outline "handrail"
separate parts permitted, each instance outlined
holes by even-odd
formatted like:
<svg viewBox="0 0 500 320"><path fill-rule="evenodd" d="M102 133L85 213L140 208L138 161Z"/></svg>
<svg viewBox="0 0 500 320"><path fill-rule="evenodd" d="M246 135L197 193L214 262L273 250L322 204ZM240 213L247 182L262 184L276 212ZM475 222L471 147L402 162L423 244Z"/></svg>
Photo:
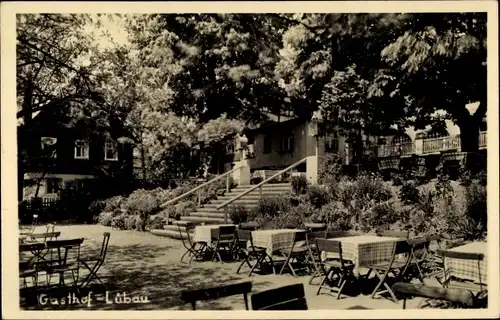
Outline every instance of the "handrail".
<svg viewBox="0 0 500 320"><path fill-rule="evenodd" d="M204 187L228 175L233 172L242 168L244 166L238 166L237 168L233 168L233 169L218 176L194 188L188 191L183 194L176 197L168 201L160 206L162 208L180 200L195 192Z"/></svg>
<svg viewBox="0 0 500 320"><path fill-rule="evenodd" d="M216 208L217 210L227 206L229 204L251 192L260 187L271 180L292 169L299 165L307 160L307 157L300 160L298 161L286 168L276 173L270 177L252 187L233 198L228 200L220 205Z"/></svg>

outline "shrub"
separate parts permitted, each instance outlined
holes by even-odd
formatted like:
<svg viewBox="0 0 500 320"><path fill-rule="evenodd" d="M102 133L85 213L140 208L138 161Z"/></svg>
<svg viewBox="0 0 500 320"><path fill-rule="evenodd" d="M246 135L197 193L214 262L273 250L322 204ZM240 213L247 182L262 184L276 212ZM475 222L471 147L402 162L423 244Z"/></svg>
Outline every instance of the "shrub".
<svg viewBox="0 0 500 320"><path fill-rule="evenodd" d="M174 206L175 210L173 214L173 217L177 220L179 220L181 216L183 216L187 215L195 210L197 206L196 205L193 201L186 201L178 203Z"/></svg>
<svg viewBox="0 0 500 320"><path fill-rule="evenodd" d="M113 227L118 228L116 229L122 230L126 229L125 226L125 221L128 220L129 216L125 214L121 214L112 218L112 223Z"/></svg>
<svg viewBox="0 0 500 320"><path fill-rule="evenodd" d="M158 213L158 214L150 216L147 221L147 225L151 231L151 229L163 229L165 224L166 224L166 220L167 218L164 213Z"/></svg>
<svg viewBox="0 0 500 320"><path fill-rule="evenodd" d="M104 226L111 226L111 222L113 218L113 213L111 212L103 212L99 214L99 216L98 220L99 224L103 225Z"/></svg>
<svg viewBox="0 0 500 320"><path fill-rule="evenodd" d="M105 206L104 210L108 212L109 212L113 211L118 208L121 208L121 205L125 202L125 198L121 196L115 196L113 197L108 199L103 202L105 202Z"/></svg>
<svg viewBox="0 0 500 320"><path fill-rule="evenodd" d="M291 211L296 212L299 216L299 214L305 218L306 219L316 214L320 211L319 208L318 208L307 202L303 202L296 205L298 206L293 206L291 207Z"/></svg>
<svg viewBox="0 0 500 320"><path fill-rule="evenodd" d="M418 203L420 195L420 193L417 187L415 182L411 181L407 181L403 183L398 195L401 201L405 204L409 204L409 205Z"/></svg>
<svg viewBox="0 0 500 320"><path fill-rule="evenodd" d="M229 211L229 215L232 222L232 223L237 224L243 223L248 221L249 215L248 209L244 206L240 204L238 204L230 206Z"/></svg>
<svg viewBox="0 0 500 320"><path fill-rule="evenodd" d="M135 222L135 229L138 231L145 231L145 225L146 227L145 219L143 217L139 216L137 216Z"/></svg>
<svg viewBox="0 0 500 320"><path fill-rule="evenodd" d="M292 176L291 180L291 184L293 192L296 194L304 194L308 191L309 185L309 183L306 176L302 175L297 175L299 176Z"/></svg>
<svg viewBox="0 0 500 320"><path fill-rule="evenodd" d="M382 203L376 203L374 206L362 213L361 220L361 229L364 231L368 231L374 228L378 228L382 227L387 230L389 226L397 221L398 221L399 217L398 213L395 209L393 201L387 201Z"/></svg>
<svg viewBox="0 0 500 320"><path fill-rule="evenodd" d="M320 208L324 205L329 202L330 198L330 194L329 193L326 189L322 187L317 185L312 185L314 186L310 186L308 191L307 192L309 202L316 208Z"/></svg>
<svg viewBox="0 0 500 320"><path fill-rule="evenodd" d="M104 211L106 205L105 201L100 200L96 200L92 202L91 202L89 206L89 213L94 217L98 217L99 214Z"/></svg>
<svg viewBox="0 0 500 320"><path fill-rule="evenodd" d="M258 215L272 217L278 216L282 213L289 211L290 207L290 196L279 195L272 197L264 197L260 199L257 208Z"/></svg>
<svg viewBox="0 0 500 320"><path fill-rule="evenodd" d="M487 174L485 170L482 170L480 171L474 175L474 179L478 182L478 184L482 186L486 186L487 184Z"/></svg>
<svg viewBox="0 0 500 320"><path fill-rule="evenodd" d="M392 196L391 190L389 188L383 181L380 177L376 175L364 174L360 174L357 178L354 183L355 189L355 194L357 198L365 197L370 200L373 200L378 202L385 201L389 200Z"/></svg>
<svg viewBox="0 0 500 320"><path fill-rule="evenodd" d="M394 186L400 186L404 183L403 176L401 173L397 172L391 172L390 176Z"/></svg>
<svg viewBox="0 0 500 320"><path fill-rule="evenodd" d="M333 154L327 153L324 157L319 167L318 174L319 179L319 183L329 186L335 185L339 182L341 177L343 173L342 160L337 154Z"/></svg>
<svg viewBox="0 0 500 320"><path fill-rule="evenodd" d="M341 203L337 202L329 202L318 211L311 215L310 220L316 223L323 223L327 225L330 229L337 230L347 230L351 229L352 225L352 217L342 205Z"/></svg>
<svg viewBox="0 0 500 320"><path fill-rule="evenodd" d="M130 194L130 195L125 202L124 207L133 214L141 214L149 215L154 214L158 212L160 208L160 204L157 197L155 196L154 192L148 191L144 189L139 189Z"/></svg>

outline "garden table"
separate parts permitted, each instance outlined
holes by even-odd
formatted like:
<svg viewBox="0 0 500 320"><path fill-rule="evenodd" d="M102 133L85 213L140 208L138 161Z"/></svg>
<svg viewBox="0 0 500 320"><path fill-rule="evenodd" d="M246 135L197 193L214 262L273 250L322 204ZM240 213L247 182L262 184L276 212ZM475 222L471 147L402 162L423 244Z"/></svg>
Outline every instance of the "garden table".
<svg viewBox="0 0 500 320"><path fill-rule="evenodd" d="M196 226L194 231L193 242L202 242L211 243L212 240L211 235L211 231L212 229L216 229L222 226L234 226L234 224L210 224L212 225L208 225Z"/></svg>
<svg viewBox="0 0 500 320"><path fill-rule="evenodd" d="M357 235L359 236L354 236L334 238L330 239L341 242L342 252L343 259L352 261L355 266L354 272L355 276L359 277L359 268L365 266L390 260L392 257L394 242L401 240L393 237L389 237L370 235ZM339 256L331 252L326 256L323 252L321 259L330 258L335 258Z"/></svg>
<svg viewBox="0 0 500 320"><path fill-rule="evenodd" d="M450 251L483 254L484 256L483 260L479 262L479 269L478 266L478 261L450 258L446 258L444 262L447 272L449 272L449 276L453 276L461 279L474 281L478 283L487 283L487 242L473 242L448 250Z"/></svg>
<svg viewBox="0 0 500 320"><path fill-rule="evenodd" d="M259 247L266 248L266 252L271 256L276 251L285 249L289 249L292 242L294 238L295 232L305 232L305 230L295 229L273 229L269 230L260 230L252 231L252 238L254 247ZM296 244L296 246L300 246L300 244Z"/></svg>

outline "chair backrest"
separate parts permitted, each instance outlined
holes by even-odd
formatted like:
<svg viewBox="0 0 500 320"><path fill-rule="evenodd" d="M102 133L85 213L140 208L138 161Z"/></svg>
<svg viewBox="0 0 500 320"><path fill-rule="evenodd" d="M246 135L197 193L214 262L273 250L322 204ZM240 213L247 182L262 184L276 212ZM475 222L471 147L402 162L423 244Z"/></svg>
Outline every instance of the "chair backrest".
<svg viewBox="0 0 500 320"><path fill-rule="evenodd" d="M307 303L305 296L304 287L303 283L289 285L278 288L268 290L251 295L252 310L308 310Z"/></svg>
<svg viewBox="0 0 500 320"><path fill-rule="evenodd" d="M311 232L307 233L306 237L308 245L316 245L316 239L318 238L322 239L326 238L326 232L324 231L318 231L314 232Z"/></svg>
<svg viewBox="0 0 500 320"><path fill-rule="evenodd" d="M43 243L28 243L26 244L20 244L19 247L19 252L38 251L39 251L45 248L45 244Z"/></svg>
<svg viewBox="0 0 500 320"><path fill-rule="evenodd" d="M252 288L252 282L244 282L240 283L208 288L187 291L181 292L181 299L187 303L191 303L193 310L196 310L196 301L202 301L213 300L234 295L243 294L245 303L246 310L248 310L248 293L250 293Z"/></svg>
<svg viewBox="0 0 500 320"><path fill-rule="evenodd" d="M252 240L252 236L251 232L252 232L251 230L239 229L238 229L236 233L237 235L238 241L250 241Z"/></svg>
<svg viewBox="0 0 500 320"><path fill-rule="evenodd" d="M473 260L482 261L484 258L484 254L478 253L474 253L460 252L448 250L437 250L437 253L442 256L446 258L450 258L466 260Z"/></svg>
<svg viewBox="0 0 500 320"><path fill-rule="evenodd" d="M108 247L110 238L110 233L108 232L104 232L103 235L103 240L100 253L100 259L104 261L104 259L105 259Z"/></svg>
<svg viewBox="0 0 500 320"><path fill-rule="evenodd" d="M398 282L392 285L392 289L394 293L403 295L406 297L420 297L424 298L433 299L443 300L469 307L473 306L475 302L474 295L471 291L463 289L455 288L451 288L433 287L421 284L414 284Z"/></svg>
<svg viewBox="0 0 500 320"><path fill-rule="evenodd" d="M182 225L179 223L177 223L177 226L180 238L184 246L184 247L188 249L192 247L192 242L189 231L194 225L190 223L186 223ZM181 228L181 226L185 226L185 230L186 236L184 236L184 234Z"/></svg>
<svg viewBox="0 0 500 320"><path fill-rule="evenodd" d="M45 233L32 233L29 237L32 239L44 239L44 242L53 240L59 237L61 233L62 232L49 232Z"/></svg>
<svg viewBox="0 0 500 320"><path fill-rule="evenodd" d="M411 252L411 247L407 240L398 240L400 241L395 241L394 246L393 254L396 255L400 254L409 253Z"/></svg>
<svg viewBox="0 0 500 320"><path fill-rule="evenodd" d="M382 232L382 236L389 237L399 238L404 239L408 239L409 237L409 231L399 231L385 230Z"/></svg>
<svg viewBox="0 0 500 320"><path fill-rule="evenodd" d="M260 226L258 223L252 222L245 222L240 224L238 229L245 230L253 230L251 231L257 230L261 227Z"/></svg>
<svg viewBox="0 0 500 320"><path fill-rule="evenodd" d="M304 241L304 243L307 239L307 236L308 232L306 231L297 231L295 232L294 243Z"/></svg>
<svg viewBox="0 0 500 320"><path fill-rule="evenodd" d="M425 237L421 238L412 239L408 240L408 244L410 245L411 249L411 250L414 254L418 253L425 254L427 251L428 246L429 248L429 243L430 241Z"/></svg>
<svg viewBox="0 0 500 320"><path fill-rule="evenodd" d="M332 238L338 238L350 236L350 234L348 231L332 230L326 232L326 237L327 239Z"/></svg>
<svg viewBox="0 0 500 320"><path fill-rule="evenodd" d="M319 253L323 251L333 253L337 253L341 254L342 251L341 246L341 242L337 241L324 239L318 239L320 238L316 239L316 247Z"/></svg>
<svg viewBox="0 0 500 320"><path fill-rule="evenodd" d="M67 248L74 247L78 247L82 244L84 239L82 238L78 238L74 239L56 240L54 240L45 242L48 249L63 247Z"/></svg>

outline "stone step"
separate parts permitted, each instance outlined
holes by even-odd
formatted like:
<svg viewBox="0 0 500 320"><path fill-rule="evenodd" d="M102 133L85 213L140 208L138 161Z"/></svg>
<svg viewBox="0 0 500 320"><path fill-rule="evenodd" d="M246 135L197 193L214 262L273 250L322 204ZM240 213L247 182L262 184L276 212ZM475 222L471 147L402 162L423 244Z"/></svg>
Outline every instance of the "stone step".
<svg viewBox="0 0 500 320"><path fill-rule="evenodd" d="M281 194L286 193L290 190L286 189L288 190L263 190L262 194L264 195L262 196L275 196ZM224 196L230 197L232 198L239 195L245 191L234 191L236 192L231 191L231 192L225 194ZM261 192L257 189L256 189L243 196L243 197L250 196L259 196Z"/></svg>
<svg viewBox="0 0 500 320"><path fill-rule="evenodd" d="M261 199L247 199L244 197L241 198L236 200L231 203L244 204L258 204L260 200ZM208 204L206 204L202 207L207 207L207 205L211 205L215 204L219 205L231 199L216 199L218 200L213 200Z"/></svg>
<svg viewBox="0 0 500 320"><path fill-rule="evenodd" d="M151 233L158 236L162 236L177 239L181 239L178 230L162 229L154 229L150 230L150 234ZM184 236L186 240L187 238L187 234L185 233L183 233L183 238ZM191 237L194 236L192 235L194 234L190 233Z"/></svg>
<svg viewBox="0 0 500 320"><path fill-rule="evenodd" d="M205 222L205 224L215 224L224 223L224 219L222 218L210 218L206 217L188 216L184 216L180 219L184 221L199 222Z"/></svg>
<svg viewBox="0 0 500 320"><path fill-rule="evenodd" d="M223 219L224 217L224 212L201 212L197 211L189 214L189 217L199 217L216 218Z"/></svg>
<svg viewBox="0 0 500 320"><path fill-rule="evenodd" d="M249 199L247 200L258 200L260 199L260 195L252 192L248 194L237 200ZM220 196L216 199L225 201L229 200L233 198L238 194L233 195L235 196L227 196L229 195Z"/></svg>
<svg viewBox="0 0 500 320"><path fill-rule="evenodd" d="M290 184L265 184L261 186L262 188L262 190L288 190L292 187L291 186ZM255 186L256 185L251 185L253 186L239 186L235 188L231 189L231 193L233 191L242 191L247 190ZM255 189L258 190L259 188Z"/></svg>

